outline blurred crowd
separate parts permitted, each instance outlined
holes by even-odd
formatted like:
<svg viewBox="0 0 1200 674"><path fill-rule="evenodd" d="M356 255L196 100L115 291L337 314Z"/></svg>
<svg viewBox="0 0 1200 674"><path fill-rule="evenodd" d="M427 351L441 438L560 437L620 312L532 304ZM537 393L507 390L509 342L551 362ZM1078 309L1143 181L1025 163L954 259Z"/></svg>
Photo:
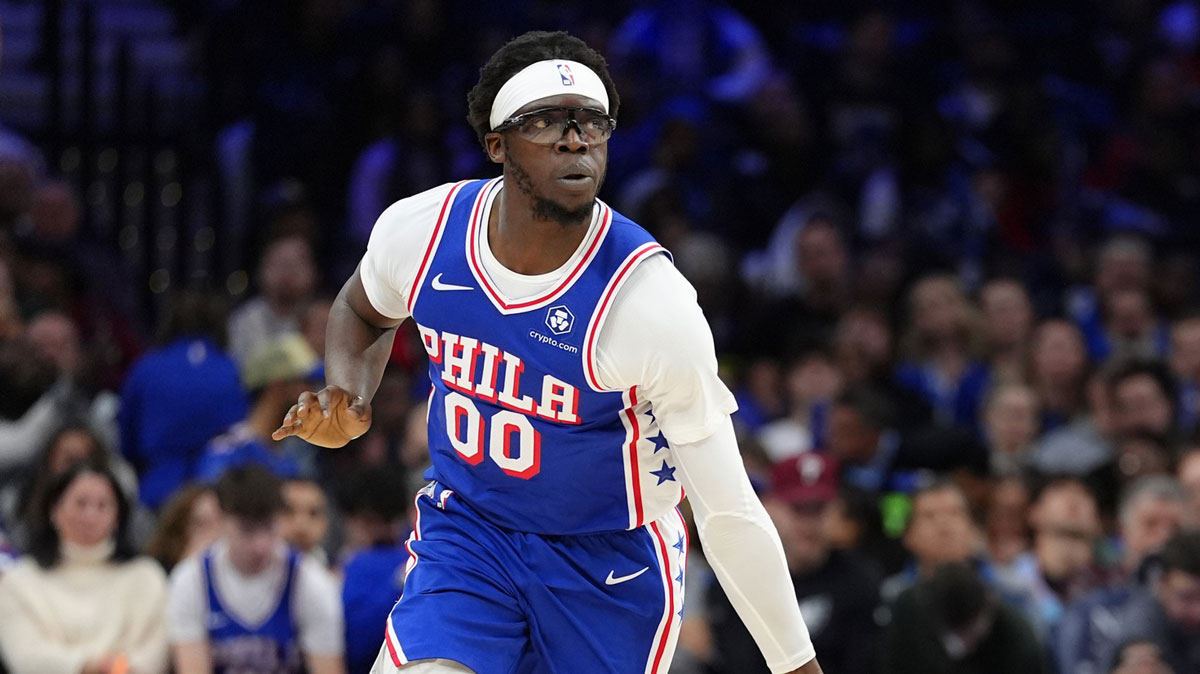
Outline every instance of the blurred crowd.
<svg viewBox="0 0 1200 674"><path fill-rule="evenodd" d="M170 3L179 30L208 72L218 134L193 141L212 143L231 221L211 225L251 231L252 281L244 294L199 285L171 288L167 310L152 313L114 244L89 228L87 202L38 145L0 122L0 657L10 674L157 673L205 664L202 654L255 671L366 672L382 639L384 617L402 588L411 506L426 464L424 356L411 323L400 328L367 435L337 452L268 437L301 391L321 386L326 321L332 296L361 254L376 216L392 201L454 179L496 175L465 124L465 94L493 49L527 28L566 28L606 54L623 101L602 198L653 232L693 284L714 332L723 376L739 400L736 422L747 471L779 529L799 602L825 670L834 673L1192 674L1200 667L1200 228L1200 2L972 2L719 3L708 0L478 3L425 0ZM755 674L766 666L697 549L693 554L675 674Z"/></svg>

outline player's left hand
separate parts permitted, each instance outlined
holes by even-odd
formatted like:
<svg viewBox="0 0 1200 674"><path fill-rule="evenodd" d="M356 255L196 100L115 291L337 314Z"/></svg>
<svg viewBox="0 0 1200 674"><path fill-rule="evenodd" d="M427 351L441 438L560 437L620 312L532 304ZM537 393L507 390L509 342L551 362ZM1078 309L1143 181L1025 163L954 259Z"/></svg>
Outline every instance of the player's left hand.
<svg viewBox="0 0 1200 674"><path fill-rule="evenodd" d="M362 435L369 429L372 419L371 405L361 396L356 396L338 386L328 386L315 393L306 391L300 395L296 404L292 406L285 416L280 427L272 433L272 438L278 441L290 436L296 436L316 445L329 448L337 448Z"/></svg>

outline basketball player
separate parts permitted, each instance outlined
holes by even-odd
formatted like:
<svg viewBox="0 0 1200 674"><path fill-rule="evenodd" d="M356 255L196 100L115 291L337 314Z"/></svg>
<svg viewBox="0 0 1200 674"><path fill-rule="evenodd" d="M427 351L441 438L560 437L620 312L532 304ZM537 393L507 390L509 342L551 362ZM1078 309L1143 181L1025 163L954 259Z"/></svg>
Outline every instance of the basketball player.
<svg viewBox="0 0 1200 674"><path fill-rule="evenodd" d="M364 433L397 325L410 316L416 323L430 361L429 441L432 482L418 493L404 593L392 611L373 673L517 673L666 673L682 621L687 532L676 506L686 488L709 560L773 672L821 672L796 600L776 532L745 476L729 416L736 404L717 376L712 337L691 288L672 265L668 253L644 231L597 199L620 101L602 56L568 34L531 32L514 39L492 55L468 97L469 119L491 161L503 165L502 178L448 184L397 202L380 215L366 254L335 302L328 321L327 388L303 394L275 433L335 448Z"/></svg>

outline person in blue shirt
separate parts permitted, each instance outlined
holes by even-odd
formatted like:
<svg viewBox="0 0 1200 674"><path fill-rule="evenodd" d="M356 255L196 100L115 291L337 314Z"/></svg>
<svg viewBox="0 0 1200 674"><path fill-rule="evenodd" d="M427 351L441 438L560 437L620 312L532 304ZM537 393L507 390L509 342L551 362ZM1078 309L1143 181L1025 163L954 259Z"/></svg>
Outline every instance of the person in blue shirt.
<svg viewBox="0 0 1200 674"><path fill-rule="evenodd" d="M213 294L198 290L187 290L174 299L160 329L160 346L147 352L132 366L121 391L120 411L118 417L121 451L134 467L140 478L139 490L140 500L151 509L158 509L178 487L193 477L197 462L206 442L246 415L247 400L238 377L237 366L224 350L226 309L222 300Z"/></svg>
<svg viewBox="0 0 1200 674"><path fill-rule="evenodd" d="M409 556L402 542L408 534L409 506L408 494L395 486L405 483L403 471L393 468L364 468L348 479L341 490L340 507L347 533L347 546L351 551L342 568L343 583L342 597L346 634L346 658L349 672L369 672L379 650L378 628L385 623L392 608L403 590L405 566Z"/></svg>

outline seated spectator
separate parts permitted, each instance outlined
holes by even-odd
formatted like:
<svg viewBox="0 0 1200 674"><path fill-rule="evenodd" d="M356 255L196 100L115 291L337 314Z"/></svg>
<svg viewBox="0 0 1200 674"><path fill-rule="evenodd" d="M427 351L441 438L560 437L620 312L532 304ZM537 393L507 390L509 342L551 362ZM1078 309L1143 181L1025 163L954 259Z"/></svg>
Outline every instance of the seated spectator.
<svg viewBox="0 0 1200 674"><path fill-rule="evenodd" d="M948 471L957 468L967 468L978 474L986 473L987 457L984 449L968 431L936 428L914 430L901 433L896 427L894 402L876 389L860 387L843 392L834 402L829 415L828 448L842 470L841 477L845 483L861 489L877 492L912 492L919 483L918 472L922 470Z"/></svg>
<svg viewBox="0 0 1200 674"><path fill-rule="evenodd" d="M147 352L132 367L122 388L119 421L122 453L132 463L141 479L140 489L141 501L153 510L159 508L178 487L193 478L197 460L208 441L245 416L247 405L234 362L223 352L225 307L217 295L190 289L174 298L160 329L160 346Z"/></svg>
<svg viewBox="0 0 1200 674"><path fill-rule="evenodd" d="M1157 561L1159 567L1157 578L1150 586L1127 586L1119 590L1099 594L1071 608L1065 618L1056 645L1055 654L1060 671L1081 674L1099 673L1116 660L1119 646L1133 640L1146 640L1156 645L1162 659L1176 672L1200 672L1200 531L1178 533L1167 541Z"/></svg>
<svg viewBox="0 0 1200 674"><path fill-rule="evenodd" d="M822 668L845 674L867 674L874 671L879 628L873 615L879 603L880 572L872 563L852 552L832 547L828 527L830 507L836 495L836 472L832 462L820 453L809 452L777 464L772 476L772 491L765 504L780 533L800 608L815 646L821 654ZM719 660L715 671L742 674L769 671L756 645L718 584L714 583L709 588L708 607Z"/></svg>
<svg viewBox="0 0 1200 674"><path fill-rule="evenodd" d="M955 426L974 431L978 425L978 417L989 380L988 368L974 354L977 338L972 308L958 281L951 275L931 275L918 280L909 291L908 306L911 328L901 341L903 361L897 365L895 375L901 385L924 398L933 407L935 423L943 427Z"/></svg>
<svg viewBox="0 0 1200 674"><path fill-rule="evenodd" d="M317 284L318 274L311 243L305 236L298 234L285 234L268 243L261 257L257 277L260 293L246 301L230 315L228 326L230 354L240 363L245 363L257 349L283 335L300 333L302 324Z"/></svg>
<svg viewBox="0 0 1200 674"><path fill-rule="evenodd" d="M993 379L997 381L1023 381L1025 377L1025 367L1033 331L1034 311L1028 292L1020 280L1010 278L996 278L985 283L979 290L979 304L986 360Z"/></svg>
<svg viewBox="0 0 1200 674"><path fill-rule="evenodd" d="M1176 385L1166 365L1156 360L1129 360L1123 362L1109 375L1108 384L1113 408L1114 432L1119 438L1134 433L1146 433L1170 440L1177 437L1176 414Z"/></svg>
<svg viewBox="0 0 1200 674"><path fill-rule="evenodd" d="M168 612L175 674L208 674L213 671L272 672L306 670L311 674L344 674L342 617L335 582L319 563L290 550L280 534L279 518L284 508L279 479L259 465L231 467L214 487L222 513L222 536L202 554L182 560L171 574Z"/></svg>
<svg viewBox="0 0 1200 674"><path fill-rule="evenodd" d="M1020 609L1040 637L1045 639L1058 627L1066 604L1099 587L1104 579L1095 557L1095 544L1101 534L1101 522L1095 498L1082 482L1069 478L1050 482L1041 488L1033 502L1029 516L1033 537L1033 550L1017 558L1008 571L1000 575L1005 596Z"/></svg>
<svg viewBox="0 0 1200 674"><path fill-rule="evenodd" d="M995 387L989 392L984 405L983 422L984 434L988 447L989 461L992 475L1000 477L1017 475L1026 464L1029 450L1038 435L1040 420L1038 401L1032 389L1022 383L1003 383Z"/></svg>
<svg viewBox="0 0 1200 674"><path fill-rule="evenodd" d="M886 575L894 574L902 569L907 560L907 554L898 540L885 533L879 498L876 494L852 487L843 485L831 504L827 525L832 548L854 552L878 565Z"/></svg>
<svg viewBox="0 0 1200 674"><path fill-rule="evenodd" d="M182 560L196 554L210 545L219 537L220 511L215 492L208 485L190 484L182 487L173 494L159 514L157 525L146 547L146 553L156 559L168 573Z"/></svg>
<svg viewBox="0 0 1200 674"><path fill-rule="evenodd" d="M1083 337L1076 325L1066 319L1052 318L1039 323L1033 335L1029 359L1029 371L1028 380L1042 405L1042 425L1049 430L1069 423L1087 411L1086 386L1088 375L1088 364L1086 348Z"/></svg>
<svg viewBox="0 0 1200 674"><path fill-rule="evenodd" d="M282 537L294 550L318 560L323 566L328 566L328 556L322 547L330 528L328 500L324 491L315 481L297 478L284 481L282 488L284 511L280 520Z"/></svg>
<svg viewBox="0 0 1200 674"><path fill-rule="evenodd" d="M960 562L941 566L929 577L900 595L893 606L891 622L884 639L882 674L1038 674L1048 671L1032 629L1019 613L996 598L972 565Z"/></svg>
<svg viewBox="0 0 1200 674"><path fill-rule="evenodd" d="M405 482L402 471L392 468L371 468L361 470L347 481L339 499L346 526L346 561L342 568L343 576L342 598L346 631L346 661L350 672L368 672L379 651L379 632L403 590L404 581L410 556L403 543L408 530L409 494L395 486Z"/></svg>
<svg viewBox="0 0 1200 674"><path fill-rule="evenodd" d="M938 480L919 489L911 496L911 510L902 541L912 557L905 569L885 580L880 591L885 602L893 601L899 594L924 578L928 578L942 564L976 560L983 568L990 582L991 570L979 555L981 548L980 536L970 514L967 498L963 491L951 481Z"/></svg>
<svg viewBox="0 0 1200 674"><path fill-rule="evenodd" d="M757 438L773 462L780 462L823 444L829 408L832 400L842 388L840 373L828 355L819 350L812 350L799 355L785 370L784 384L787 403L787 412L784 416L765 425L757 434Z"/></svg>
<svg viewBox="0 0 1200 674"><path fill-rule="evenodd" d="M1118 513L1119 539L1121 550L1120 570L1127 579L1139 574L1146 559L1160 549L1170 537L1180 531L1184 522L1187 494L1177 481L1168 476L1150 476L1137 481L1125 490L1120 501Z"/></svg>
<svg viewBox="0 0 1200 674"><path fill-rule="evenodd" d="M988 494L988 500L984 514L985 536L989 557L997 567L1008 568L1030 548L1029 518L1030 496L1029 490L1022 479L1017 477L1008 477L992 481Z"/></svg>
<svg viewBox="0 0 1200 674"><path fill-rule="evenodd" d="M105 461L116 477L126 498L131 504L131 536L139 532L133 531L153 518L147 513L141 513L136 500L137 478L130 466L111 452L98 434L83 422L69 421L54 432L37 456L32 470L28 472L21 484L0 491L0 514L12 523L10 532L19 545L28 542L29 528L37 526L36 511L47 488L56 478L74 464L84 459L93 458Z"/></svg>
<svg viewBox="0 0 1200 674"><path fill-rule="evenodd" d="M1081 477L1103 467L1112 460L1115 452L1114 441L1116 430L1110 395L1103 371L1096 371L1087 378L1084 388L1087 403L1086 410L1071 421L1044 434L1032 447L1029 456L1030 467L1043 474L1069 474Z"/></svg>
<svg viewBox="0 0 1200 674"><path fill-rule="evenodd" d="M198 479L212 483L228 468L252 462L268 467L278 476L288 478L315 474L313 446L294 438L277 441L270 438L279 421L321 372L319 358L299 335L289 334L263 344L243 363L241 370L242 381L252 400L248 416L208 442L198 463L196 473Z"/></svg>
<svg viewBox="0 0 1200 674"><path fill-rule="evenodd" d="M51 482L42 497L27 556L0 579L0 648L11 674L108 674L116 670L139 674L163 674L167 671L166 588L164 572L151 558L137 557L128 539L130 506L112 471L95 456L70 467Z"/></svg>

